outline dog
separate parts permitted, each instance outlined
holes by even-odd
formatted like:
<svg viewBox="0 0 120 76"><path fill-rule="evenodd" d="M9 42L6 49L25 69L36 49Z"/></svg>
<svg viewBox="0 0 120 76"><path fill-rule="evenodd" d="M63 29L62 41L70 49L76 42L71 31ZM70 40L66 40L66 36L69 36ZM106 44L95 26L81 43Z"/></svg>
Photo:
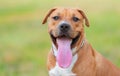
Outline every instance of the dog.
<svg viewBox="0 0 120 76"><path fill-rule="evenodd" d="M85 36L84 28L85 24L88 28L90 26L89 22L85 14L82 10L75 8L67 8L59 7L57 8L53 8L50 10L49 11L43 20L42 24L46 24L44 23L48 22L48 31L50 35L52 43L52 47L51 50L48 55L47 65L49 73L49 76L120 76L120 70L114 65L109 61L102 56L102 55L92 48L92 47L87 40Z"/></svg>

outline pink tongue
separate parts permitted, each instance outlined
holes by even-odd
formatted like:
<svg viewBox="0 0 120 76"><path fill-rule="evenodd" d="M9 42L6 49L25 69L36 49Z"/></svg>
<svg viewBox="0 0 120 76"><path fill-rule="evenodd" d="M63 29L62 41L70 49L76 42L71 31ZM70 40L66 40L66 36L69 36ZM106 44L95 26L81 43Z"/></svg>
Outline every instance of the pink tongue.
<svg viewBox="0 0 120 76"><path fill-rule="evenodd" d="M70 45L71 45L71 40L67 38L59 38L57 39L58 49L57 59L58 65L62 68L66 68L70 66L72 59L72 53Z"/></svg>

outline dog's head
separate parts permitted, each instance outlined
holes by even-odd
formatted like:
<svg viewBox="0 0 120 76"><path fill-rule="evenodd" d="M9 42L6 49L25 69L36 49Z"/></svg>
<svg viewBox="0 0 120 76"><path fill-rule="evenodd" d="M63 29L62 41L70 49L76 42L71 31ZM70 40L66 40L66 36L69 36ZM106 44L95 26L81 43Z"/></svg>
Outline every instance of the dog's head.
<svg viewBox="0 0 120 76"><path fill-rule="evenodd" d="M74 9L70 8L54 8L50 10L45 17L43 21L43 23L44 25L47 21L48 19L48 31L55 46L58 50L69 50L75 47L75 46L79 46L78 44L80 43L80 39L81 39L84 33L84 21L87 27L89 27L89 23L87 18L83 11L82 10L73 8ZM62 56L64 57L63 54ZM65 61L64 58L63 60ZM68 55L67 53L66 55ZM59 58L58 59L59 61Z"/></svg>
<svg viewBox="0 0 120 76"><path fill-rule="evenodd" d="M42 23L45 24L47 21L48 20L48 32L49 32L53 42L56 46L58 46L56 40L57 38L61 38L64 37L72 39L71 47L73 47L77 42L82 34L83 32L84 34L84 21L85 23L85 24L88 28L89 26L89 22L85 14L82 10L73 8L74 9L68 8L54 8L50 10L45 17ZM49 18L49 20L47 19Z"/></svg>

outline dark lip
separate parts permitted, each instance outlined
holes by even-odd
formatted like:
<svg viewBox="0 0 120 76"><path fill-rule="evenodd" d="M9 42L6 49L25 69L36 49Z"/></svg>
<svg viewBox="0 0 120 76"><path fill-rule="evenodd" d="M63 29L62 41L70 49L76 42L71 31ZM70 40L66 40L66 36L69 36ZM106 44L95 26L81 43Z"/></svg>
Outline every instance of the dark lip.
<svg viewBox="0 0 120 76"><path fill-rule="evenodd" d="M71 48L73 48L79 39L80 37L80 33L78 33L78 35L74 38L70 38L69 36L63 35L56 37L54 37L52 33L50 33L50 37L51 37L53 43L54 43L57 48L58 48L58 46L56 40L58 38L68 38L72 39Z"/></svg>
<svg viewBox="0 0 120 76"><path fill-rule="evenodd" d="M78 33L78 35L74 38L72 39L71 48L73 48L75 44L76 44L80 37L80 33Z"/></svg>

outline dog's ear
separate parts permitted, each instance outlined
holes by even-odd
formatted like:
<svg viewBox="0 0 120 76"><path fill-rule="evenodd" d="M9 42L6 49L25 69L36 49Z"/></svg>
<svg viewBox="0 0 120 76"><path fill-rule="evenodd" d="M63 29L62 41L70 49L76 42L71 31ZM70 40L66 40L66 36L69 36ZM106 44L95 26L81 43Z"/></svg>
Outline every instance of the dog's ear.
<svg viewBox="0 0 120 76"><path fill-rule="evenodd" d="M79 9L77 9L80 14L82 15L85 20L85 24L88 28L90 26L89 23L88 19L83 11Z"/></svg>
<svg viewBox="0 0 120 76"><path fill-rule="evenodd" d="M42 22L42 24L45 24L46 23L48 18L51 14L51 13L57 9L58 8L53 8L49 10Z"/></svg>

